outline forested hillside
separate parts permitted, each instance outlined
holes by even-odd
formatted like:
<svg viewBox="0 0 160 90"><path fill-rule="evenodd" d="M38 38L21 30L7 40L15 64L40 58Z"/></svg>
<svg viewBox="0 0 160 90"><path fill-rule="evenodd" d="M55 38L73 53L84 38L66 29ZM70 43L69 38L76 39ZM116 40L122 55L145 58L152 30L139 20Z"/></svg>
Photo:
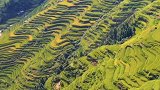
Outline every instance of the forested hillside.
<svg viewBox="0 0 160 90"><path fill-rule="evenodd" d="M160 18L160 0L48 0L36 8L31 12L27 14L25 19L23 19L4 31L0 37L0 89L3 90L160 90Z"/></svg>
<svg viewBox="0 0 160 90"><path fill-rule="evenodd" d="M1 23L0 28L0 30L5 30L3 29L9 28L9 27L25 18L29 12L33 11L33 10L46 0L0 0L0 25Z"/></svg>

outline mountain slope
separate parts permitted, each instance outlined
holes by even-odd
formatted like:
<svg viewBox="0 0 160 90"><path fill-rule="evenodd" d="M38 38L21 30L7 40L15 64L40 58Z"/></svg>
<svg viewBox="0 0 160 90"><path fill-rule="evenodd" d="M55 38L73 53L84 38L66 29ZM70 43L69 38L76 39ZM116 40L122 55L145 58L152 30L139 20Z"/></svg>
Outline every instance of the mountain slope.
<svg viewBox="0 0 160 90"><path fill-rule="evenodd" d="M160 10L160 0L86 0L79 0L69 1L65 0L57 2L58 1L50 0L43 4L38 13L34 14L29 14L27 18L21 22L16 24L4 32L0 38L0 86L2 90L31 90L59 90L60 87L63 90L129 90L127 89L135 90L152 89L159 90L160 83L159 79L160 73L160 59L159 55L160 51L160 20L159 16Z"/></svg>
<svg viewBox="0 0 160 90"><path fill-rule="evenodd" d="M42 3L46 3L44 1L46 0L27 0L29 1L23 0L1 0L0 3L0 25L1 23L0 28L1 32L2 31L9 28L9 27L14 26L12 25L18 22L22 21L22 19L25 19L28 13L29 14L31 12L35 12L33 11L40 7Z"/></svg>

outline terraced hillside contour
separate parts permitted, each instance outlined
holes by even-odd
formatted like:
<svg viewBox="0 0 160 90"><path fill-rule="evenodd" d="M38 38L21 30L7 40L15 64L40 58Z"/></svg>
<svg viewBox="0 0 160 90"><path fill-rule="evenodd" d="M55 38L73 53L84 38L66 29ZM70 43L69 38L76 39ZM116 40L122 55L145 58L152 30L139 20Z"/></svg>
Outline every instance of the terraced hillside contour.
<svg viewBox="0 0 160 90"><path fill-rule="evenodd" d="M45 1L46 0L26 0L28 1L24 0L0 0L0 31L2 31L11 27L16 23L19 22L24 22L22 21L29 18L27 17L31 17L29 16L37 13L35 12L43 9L41 8L44 7ZM28 15L26 14L31 13ZM33 11L32 12L32 13L29 12ZM44 5L41 5L42 4Z"/></svg>
<svg viewBox="0 0 160 90"><path fill-rule="evenodd" d="M3 90L160 90L160 35L160 0L71 0L49 0L42 5L43 9L42 10L23 21L6 30L2 34L0 38L0 89Z"/></svg>

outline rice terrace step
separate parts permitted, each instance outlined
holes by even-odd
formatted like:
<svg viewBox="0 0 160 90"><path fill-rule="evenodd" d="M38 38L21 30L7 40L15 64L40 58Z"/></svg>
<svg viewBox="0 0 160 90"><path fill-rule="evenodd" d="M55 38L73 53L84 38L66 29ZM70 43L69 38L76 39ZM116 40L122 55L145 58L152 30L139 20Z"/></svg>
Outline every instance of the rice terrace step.
<svg viewBox="0 0 160 90"><path fill-rule="evenodd" d="M160 90L160 16L160 0L0 0L0 90Z"/></svg>

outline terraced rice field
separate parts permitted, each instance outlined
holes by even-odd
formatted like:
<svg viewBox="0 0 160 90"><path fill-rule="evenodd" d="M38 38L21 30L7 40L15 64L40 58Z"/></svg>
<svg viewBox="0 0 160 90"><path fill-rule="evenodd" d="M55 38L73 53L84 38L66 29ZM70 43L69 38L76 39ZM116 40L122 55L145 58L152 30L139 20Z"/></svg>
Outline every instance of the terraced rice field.
<svg viewBox="0 0 160 90"><path fill-rule="evenodd" d="M160 35L160 1L158 0L75 0L71 1L63 0L58 2L53 0L49 0L45 8L36 14L33 15L22 22L16 24L3 32L0 38L0 86L1 90L160 90Z"/></svg>

